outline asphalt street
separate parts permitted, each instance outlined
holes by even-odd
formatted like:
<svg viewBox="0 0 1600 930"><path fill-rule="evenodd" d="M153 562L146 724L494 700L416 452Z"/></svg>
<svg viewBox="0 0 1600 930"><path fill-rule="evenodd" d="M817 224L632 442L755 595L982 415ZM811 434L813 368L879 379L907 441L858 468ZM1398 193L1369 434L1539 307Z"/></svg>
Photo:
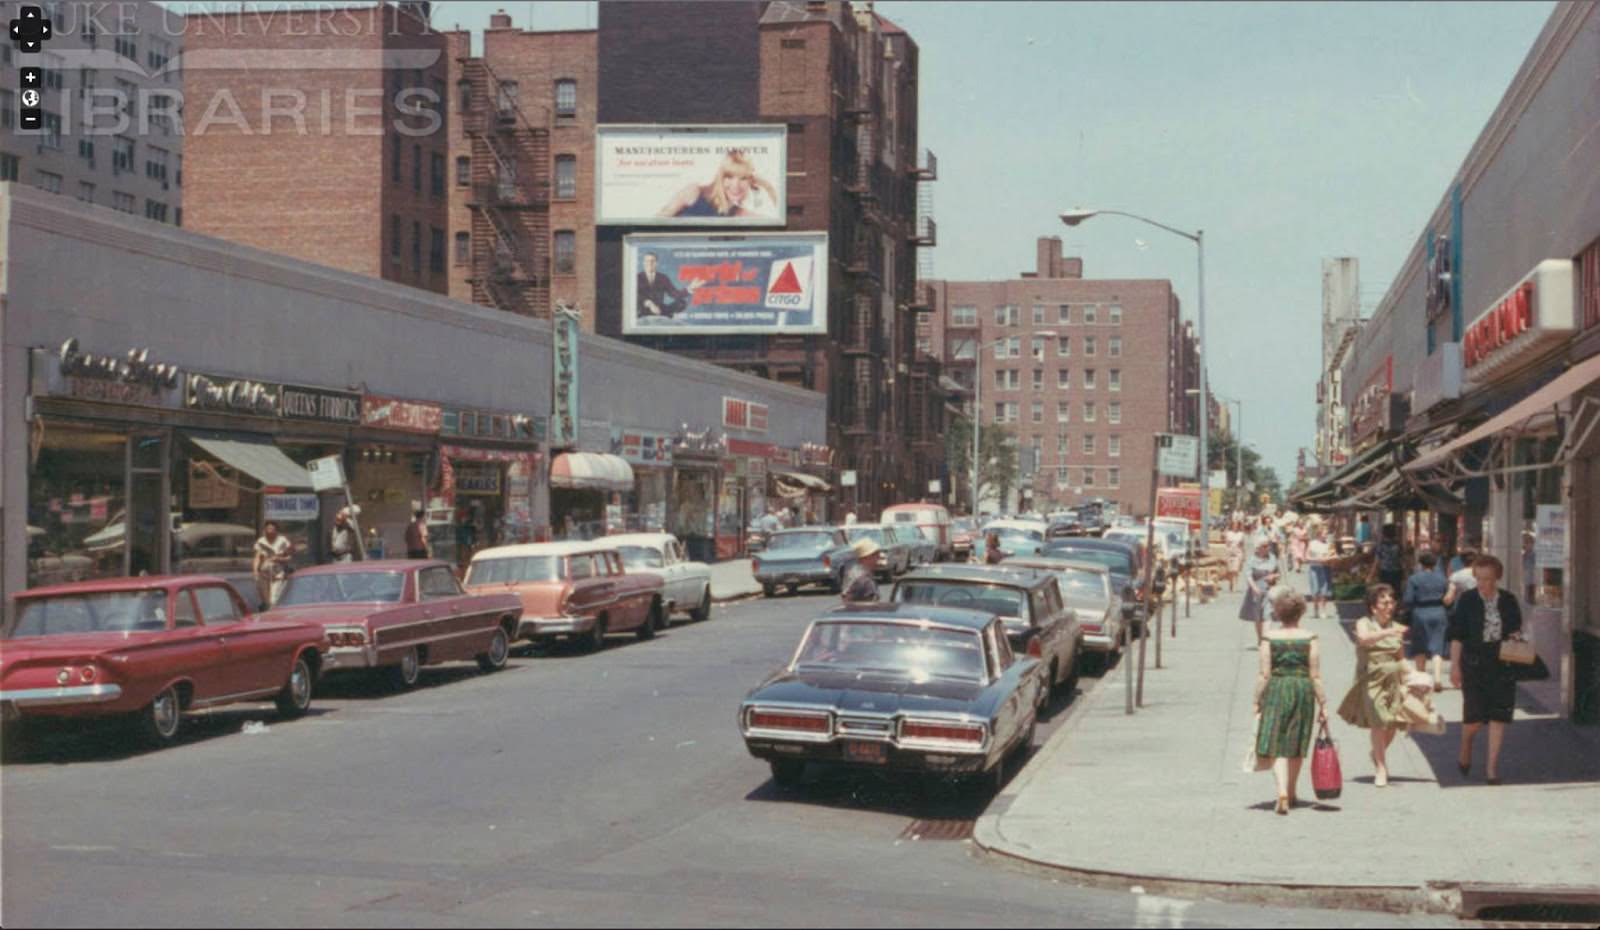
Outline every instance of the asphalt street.
<svg viewBox="0 0 1600 930"><path fill-rule="evenodd" d="M671 925L881 926L1445 926L1455 921L1372 913L1279 909L1082 888L983 858L964 837L990 797L979 789L909 788L851 776L817 776L797 790L777 790L765 764L747 755L735 727L735 708L745 692L789 658L807 619L837 602L827 594L719 605L707 623L677 626L650 643L616 638L602 654L520 654L501 673L485 676L468 664L425 669L419 689L399 695L360 679L325 679L308 718L280 725L264 704L190 717L188 735L177 747L147 753L105 726L51 733L14 754L0 771L0 921L7 927L54 925L286 926ZM1105 811L1105 830L1147 830L1158 857L1160 825L1140 822L1137 811ZM1038 733L1041 743L1073 712L1073 698L1062 698Z"/></svg>

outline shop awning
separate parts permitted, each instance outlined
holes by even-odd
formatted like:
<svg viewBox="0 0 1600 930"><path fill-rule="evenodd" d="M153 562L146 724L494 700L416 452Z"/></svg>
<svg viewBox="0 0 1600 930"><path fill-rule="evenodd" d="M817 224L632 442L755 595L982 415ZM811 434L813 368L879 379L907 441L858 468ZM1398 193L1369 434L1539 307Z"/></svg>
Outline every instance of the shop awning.
<svg viewBox="0 0 1600 930"><path fill-rule="evenodd" d="M829 483L822 479L811 475L799 472L774 472L773 477L781 489L785 484L801 489L806 492L827 492L831 490Z"/></svg>
<svg viewBox="0 0 1600 930"><path fill-rule="evenodd" d="M1600 381L1600 356L1594 356L1576 365L1521 401L1475 428L1419 457L1404 467L1411 473L1436 472L1443 480L1456 480L1485 474L1550 467L1565 464L1600 423L1600 403L1588 397L1576 404L1568 403L1574 395ZM1498 448L1526 433L1540 431L1552 427L1562 432L1563 443L1553 461L1522 466L1495 468L1494 463L1501 460L1501 448L1491 449L1485 459L1487 467L1470 471L1460 464L1460 454L1482 440L1493 438Z"/></svg>
<svg viewBox="0 0 1600 930"><path fill-rule="evenodd" d="M1366 451L1336 472L1324 478L1309 488L1290 498L1289 504L1296 509L1307 512L1330 512L1362 506L1362 492L1375 487L1392 471L1391 462L1394 446L1392 442L1385 441Z"/></svg>
<svg viewBox="0 0 1600 930"><path fill-rule="evenodd" d="M220 438L187 434L187 438L209 454L269 487L281 487L288 490L311 489L312 485L309 473L269 441L235 438Z"/></svg>
<svg viewBox="0 0 1600 930"><path fill-rule="evenodd" d="M551 486L555 488L627 492L634 489L634 471L626 460L616 455L595 453L569 452L558 455L551 464Z"/></svg>

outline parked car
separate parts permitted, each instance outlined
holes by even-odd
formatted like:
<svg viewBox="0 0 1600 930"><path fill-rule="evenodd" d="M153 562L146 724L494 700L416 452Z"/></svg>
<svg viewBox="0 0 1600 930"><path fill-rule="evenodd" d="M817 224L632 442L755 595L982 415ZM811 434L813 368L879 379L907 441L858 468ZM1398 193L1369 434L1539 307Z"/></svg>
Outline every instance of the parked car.
<svg viewBox="0 0 1600 930"><path fill-rule="evenodd" d="M1120 653L1127 636L1127 621L1123 616L1121 598L1112 583L1110 571L1103 565L1085 562L1073 562L1042 558L1009 560L1006 566L1046 569L1055 572L1064 603L1075 614L1082 631L1080 668L1103 667L1110 656Z"/></svg>
<svg viewBox="0 0 1600 930"><path fill-rule="evenodd" d="M917 503L893 505L884 509L880 522L894 524L898 526L908 524L923 530L922 535L932 541L934 550L932 561L944 561L953 558L954 548L951 531L951 519L948 509L938 504Z"/></svg>
<svg viewBox="0 0 1600 930"><path fill-rule="evenodd" d="M627 572L621 554L609 539L512 545L481 550L473 556L464 581L473 593L508 592L516 596L524 609L515 637L545 644L559 639L578 640L590 651L602 650L607 634L633 632L641 641L650 639L667 624L663 577L654 572Z"/></svg>
<svg viewBox="0 0 1600 930"><path fill-rule="evenodd" d="M1049 568L1013 567L1009 561L996 566L936 566L910 573L896 584L890 599L898 603L923 604L981 610L1001 617L1013 651L1039 659L1045 668L1048 691L1063 685L1068 691L1078 680L1083 632L1075 612L1064 603L1055 572Z"/></svg>
<svg viewBox="0 0 1600 930"><path fill-rule="evenodd" d="M737 720L749 753L770 763L773 780L781 786L799 782L809 762L885 771L988 778L996 788L1004 781L1005 761L1014 752L1031 746L1044 682L1038 659L1012 653L1001 619L980 611L903 603L844 606L812 620L791 661L744 697Z"/></svg>
<svg viewBox="0 0 1600 930"><path fill-rule="evenodd" d="M978 531L977 522L973 517L959 517L952 520L950 532L951 532L953 558L957 561L966 561L971 558Z"/></svg>
<svg viewBox="0 0 1600 930"><path fill-rule="evenodd" d="M1051 520L1046 532L1046 539L1053 539L1069 537L1080 537L1086 535L1084 526L1076 517L1058 517Z"/></svg>
<svg viewBox="0 0 1600 930"><path fill-rule="evenodd" d="M675 612L685 613L696 622L710 618L712 602L710 565L690 560L680 540L668 533L638 533L605 537L605 542L616 546L623 559L625 571L632 573L654 573L662 578L664 619L670 622L670 615Z"/></svg>
<svg viewBox="0 0 1600 930"><path fill-rule="evenodd" d="M998 519L985 524L975 544L974 559L981 562L987 557L987 536L992 532L999 534L1000 551L1007 557L1038 555L1046 542L1047 524L1037 521Z"/></svg>
<svg viewBox="0 0 1600 930"><path fill-rule="evenodd" d="M318 566L297 570L288 580L280 597L266 616L315 623L327 632L329 646L324 666L326 672L372 670L400 690L415 686L422 666L475 659L485 673L503 668L523 609L519 599L506 593L470 594L464 591L447 562L432 560L376 560Z"/></svg>
<svg viewBox="0 0 1600 930"><path fill-rule="evenodd" d="M914 526L900 523L898 531L909 543L911 555L911 567L933 564L940 561L939 552L938 529L928 526Z"/></svg>
<svg viewBox="0 0 1600 930"><path fill-rule="evenodd" d="M1136 525L1125 527L1113 527L1106 530L1101 536L1103 540L1124 542L1135 546L1142 562L1147 557L1147 542L1149 538L1145 527ZM1158 533L1155 538L1159 550L1164 538L1163 534Z"/></svg>
<svg viewBox="0 0 1600 930"><path fill-rule="evenodd" d="M1138 547L1129 541L1082 538L1052 541L1040 554L1045 558L1093 563L1105 566L1111 575L1113 585L1121 597L1124 618L1129 620L1136 635L1141 631L1149 600L1149 592L1145 589L1143 567Z"/></svg>
<svg viewBox="0 0 1600 930"><path fill-rule="evenodd" d="M178 737L185 711L244 701L273 699L282 717L295 718L306 713L323 663L324 631L318 624L252 615L236 592L220 577L190 575L110 579L36 588L19 593L0 657L0 710L9 736L22 720L131 714L141 735L154 746L168 745Z"/></svg>
<svg viewBox="0 0 1600 930"><path fill-rule="evenodd" d="M889 580L911 569L912 563L912 546L900 537L895 527L891 525L855 524L844 527L846 538L852 545L863 539L871 539L879 545L883 555L877 575L883 580Z"/></svg>
<svg viewBox="0 0 1600 930"><path fill-rule="evenodd" d="M761 584L766 597L773 597L780 585L785 586L792 595L804 584L822 584L835 594L841 592L845 570L858 560L842 528L836 527L807 527L782 530L770 536L766 550L752 559L752 568L756 581Z"/></svg>

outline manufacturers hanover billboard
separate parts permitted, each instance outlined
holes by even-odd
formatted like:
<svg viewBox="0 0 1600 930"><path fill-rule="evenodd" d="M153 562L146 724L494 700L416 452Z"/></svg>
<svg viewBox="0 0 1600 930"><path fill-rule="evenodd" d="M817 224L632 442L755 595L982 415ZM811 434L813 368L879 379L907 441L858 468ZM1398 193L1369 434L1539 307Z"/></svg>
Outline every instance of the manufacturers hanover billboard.
<svg viewBox="0 0 1600 930"><path fill-rule="evenodd" d="M786 125L741 126L651 126L599 125L596 134L596 223L600 225L655 226L783 226L786 221Z"/></svg>
<svg viewBox="0 0 1600 930"><path fill-rule="evenodd" d="M730 235L631 235L623 238L623 330L625 334L682 335L757 334L825 334L827 330L828 281L828 241L826 232Z"/></svg>

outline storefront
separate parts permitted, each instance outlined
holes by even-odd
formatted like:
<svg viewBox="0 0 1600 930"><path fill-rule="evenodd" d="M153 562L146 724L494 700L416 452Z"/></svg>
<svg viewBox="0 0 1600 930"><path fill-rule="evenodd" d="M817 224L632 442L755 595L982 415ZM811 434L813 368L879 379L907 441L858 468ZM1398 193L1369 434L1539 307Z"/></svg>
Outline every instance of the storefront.
<svg viewBox="0 0 1600 930"><path fill-rule="evenodd" d="M634 475L631 466L620 456L603 453L563 452L553 458L550 471L550 501L553 536L558 539L590 539L623 529L622 511L624 496L634 492Z"/></svg>
<svg viewBox="0 0 1600 930"><path fill-rule="evenodd" d="M473 552L484 547L534 541L546 516L541 511L544 487L540 477L543 458L538 445L544 440L546 420L535 415L448 407L441 414L436 472L426 497L433 554L464 568Z"/></svg>
<svg viewBox="0 0 1600 930"><path fill-rule="evenodd" d="M673 468L672 437L665 433L627 427L614 428L612 451L631 466L634 477L634 487L623 499L623 526L627 532L660 532L665 530L672 485Z"/></svg>

